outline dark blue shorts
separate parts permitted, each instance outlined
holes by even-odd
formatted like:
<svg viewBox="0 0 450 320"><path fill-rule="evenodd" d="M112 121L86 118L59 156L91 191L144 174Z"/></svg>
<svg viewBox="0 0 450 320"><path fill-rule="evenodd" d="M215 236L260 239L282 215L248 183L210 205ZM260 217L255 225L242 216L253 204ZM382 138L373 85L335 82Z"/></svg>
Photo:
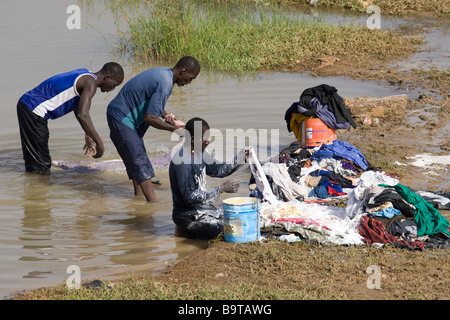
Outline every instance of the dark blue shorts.
<svg viewBox="0 0 450 320"><path fill-rule="evenodd" d="M154 170L147 154L142 136L144 132L140 135L134 130L107 114L107 119L110 130L110 137L123 161L126 168L129 179L135 180L139 184L144 181L154 177Z"/></svg>

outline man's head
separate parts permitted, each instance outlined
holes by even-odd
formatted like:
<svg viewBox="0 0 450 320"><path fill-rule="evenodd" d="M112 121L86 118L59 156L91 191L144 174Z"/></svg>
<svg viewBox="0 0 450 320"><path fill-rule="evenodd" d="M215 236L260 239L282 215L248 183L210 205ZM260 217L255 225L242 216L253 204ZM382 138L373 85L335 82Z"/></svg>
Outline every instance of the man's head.
<svg viewBox="0 0 450 320"><path fill-rule="evenodd" d="M188 138L190 137L191 150L195 150L196 152L200 151L195 149L200 148L202 153L209 144L209 130L210 128L208 123L204 120L198 117L194 117L187 122L185 126L185 130L190 134L186 136L186 142L188 142Z"/></svg>
<svg viewBox="0 0 450 320"><path fill-rule="evenodd" d="M186 57L181 58L177 63L172 69L174 76L174 85L175 83L180 87L188 84L197 77L200 72L200 66L198 61L194 57L188 56L184 56Z"/></svg>
<svg viewBox="0 0 450 320"><path fill-rule="evenodd" d="M121 65L117 63L113 62L107 62L98 73L99 81L99 86L102 92L108 92L113 90L114 88L122 83L124 79L124 71Z"/></svg>

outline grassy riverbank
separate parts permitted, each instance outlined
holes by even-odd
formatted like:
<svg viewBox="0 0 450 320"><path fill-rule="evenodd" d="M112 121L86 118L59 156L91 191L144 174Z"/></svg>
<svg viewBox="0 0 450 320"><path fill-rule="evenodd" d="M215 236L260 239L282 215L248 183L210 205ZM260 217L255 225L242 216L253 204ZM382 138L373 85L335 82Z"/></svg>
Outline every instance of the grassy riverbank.
<svg viewBox="0 0 450 320"><path fill-rule="evenodd" d="M404 58L415 52L422 43L422 37L406 37L401 34L391 30L370 29L366 26L330 24L320 18L294 18L282 12L279 7L271 6L230 5L227 1L213 1L189 2L173 0L168 2L156 2L154 6L148 7L137 16L128 19L129 32L123 37L122 50L128 52L137 59L174 61L182 55L194 55L204 66L217 70L239 72L286 68L300 68L311 69L318 65L318 58L329 58L352 61L356 63L360 61L371 61L375 64Z"/></svg>
<svg viewBox="0 0 450 320"><path fill-rule="evenodd" d="M272 240L259 243L236 244L220 241L212 244L210 248L196 253L168 269L164 275L155 277L129 277L117 282L104 282L111 288L95 289L84 288L70 290L64 285L36 290L16 297L16 299L74 300L323 300L374 299L421 300L450 299L448 269L450 256L448 250L410 251L391 247L377 248L370 246L321 246L302 242L290 243ZM376 290L367 286L369 275L366 269L373 264L381 268L380 288Z"/></svg>
<svg viewBox="0 0 450 320"><path fill-rule="evenodd" d="M382 13L382 14L397 15L403 15L408 13L421 14L425 14L429 13L441 15L445 15L450 13L450 7L445 1L437 0L398 0L394 1L390 0L318 0L316 5L319 7L328 7L345 9L349 9L354 11L365 12L367 7L370 5L377 5ZM310 2L305 0L280 0L282 1L286 1L292 4L306 4Z"/></svg>
<svg viewBox="0 0 450 320"><path fill-rule="evenodd" d="M399 15L412 14L419 15L436 14L442 16L450 14L450 6L445 1L437 0L398 0L394 1L390 0L318 0L313 5L314 7L323 8L328 8L349 10L357 12L366 12L368 6L375 5L379 7L382 14L389 15ZM306 5L310 6L311 0L268 0L263 3L276 3L286 5ZM235 2L237 1L251 3L256 3L261 2L258 0L227 0Z"/></svg>

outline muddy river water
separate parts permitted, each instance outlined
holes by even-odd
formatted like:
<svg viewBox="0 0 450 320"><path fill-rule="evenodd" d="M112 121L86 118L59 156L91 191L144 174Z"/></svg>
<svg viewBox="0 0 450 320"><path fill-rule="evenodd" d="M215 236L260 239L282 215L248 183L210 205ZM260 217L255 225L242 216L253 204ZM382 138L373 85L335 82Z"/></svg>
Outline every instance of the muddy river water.
<svg viewBox="0 0 450 320"><path fill-rule="evenodd" d="M2 72L0 91L0 297L6 297L14 292L63 283L68 277L67 268L71 265L80 266L82 280L111 278L128 274L160 272L168 264L206 246L206 242L175 238L171 212L172 205L167 166L156 168L156 176L163 184L155 187L159 203L152 205L132 195L133 189L123 170L108 170L86 173L54 167L50 176L44 177L25 175L15 109L17 101L21 95L52 75L83 66L97 72L104 63L115 59L111 47L117 39L115 25L106 11L99 16L81 8L81 29L69 30L66 23L70 15L65 11L77 1L20 1L0 1L0 38L2 45L0 65ZM343 97L380 96L403 93L388 85L384 86L368 81L357 81L344 78L319 78L304 74L266 73L239 78L229 74L204 70L192 84L184 88L176 87L165 109L187 120L196 115L207 120L212 127L225 134L226 129L255 130L260 133L258 144L262 147L272 144L267 150L274 150L295 140L293 135L287 132L283 113L305 88L324 83L336 86ZM85 157L81 149L84 143L83 133L74 116L70 114L50 123L50 150L53 160L74 161L92 160ZM107 106L121 87L107 94L98 91L93 100L91 115L98 131L104 140L106 150L102 160L113 160L119 157L110 139L105 114ZM169 133L150 128L144 139L150 156L159 156L169 152L179 143L179 139ZM235 196L248 196L249 168L245 166L232 176L241 182L241 188ZM126 72L125 81L134 75L152 66L135 64L126 60L119 60ZM209 182L213 187L222 181L212 178ZM273 144L272 135L278 138Z"/></svg>

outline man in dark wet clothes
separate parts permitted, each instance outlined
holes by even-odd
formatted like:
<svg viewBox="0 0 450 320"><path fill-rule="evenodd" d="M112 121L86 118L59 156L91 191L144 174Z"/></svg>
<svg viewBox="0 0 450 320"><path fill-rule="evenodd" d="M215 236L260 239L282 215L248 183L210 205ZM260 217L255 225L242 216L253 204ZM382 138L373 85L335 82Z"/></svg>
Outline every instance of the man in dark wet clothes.
<svg viewBox="0 0 450 320"><path fill-rule="evenodd" d="M98 158L102 157L104 150L103 142L95 129L89 114L92 99L99 87L102 92L109 92L122 83L124 76L123 68L115 62L109 62L104 65L101 70L95 73L83 68L56 75L46 80L33 89L22 95L17 105L17 113L26 173L49 174L51 166L51 158L48 145L49 139L48 119L56 119L73 111L85 134L85 154Z"/></svg>
<svg viewBox="0 0 450 320"><path fill-rule="evenodd" d="M194 57L186 56L180 59L173 68L165 67L154 68L144 71L130 79L122 88L116 97L109 104L107 110L107 118L110 131L110 137L123 161L129 178L133 183L135 195L144 195L147 202L156 203L157 199L153 188L151 179L155 176L153 167L147 154L143 138L149 126L161 130L174 131L181 128L185 125L175 117L164 110L175 84L181 87L188 84L197 77L200 71L200 65Z"/></svg>
<svg viewBox="0 0 450 320"><path fill-rule="evenodd" d="M173 208L172 219L176 225L177 235L190 238L209 239L217 237L223 230L223 211L215 207L212 203L220 198L220 193L236 193L239 188L239 183L235 180L229 180L211 190L207 188L206 176L223 178L229 176L245 163L249 153L243 148L230 162L220 163L205 150L209 143L209 124L201 118L193 118L187 122L185 126L186 134L184 146L177 150L173 156L169 168L169 173L173 202Z"/></svg>

